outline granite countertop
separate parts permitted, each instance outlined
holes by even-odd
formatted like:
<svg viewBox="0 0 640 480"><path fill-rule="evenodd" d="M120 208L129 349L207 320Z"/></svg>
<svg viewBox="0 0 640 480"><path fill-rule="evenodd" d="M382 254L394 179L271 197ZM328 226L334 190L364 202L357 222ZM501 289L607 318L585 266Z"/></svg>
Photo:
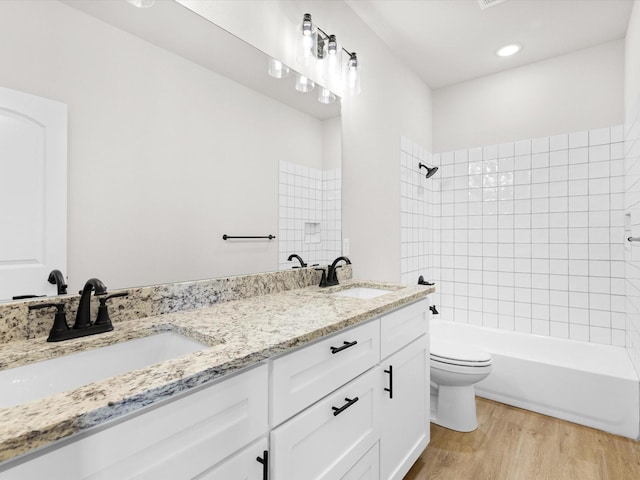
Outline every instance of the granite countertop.
<svg viewBox="0 0 640 480"><path fill-rule="evenodd" d="M0 346L0 370L150 335L162 331L175 331L211 346L192 354L153 365L14 407L0 408L0 463L73 434L83 431L181 392L304 345L324 336L415 301L434 291L434 287L414 286L407 287L376 282L348 281L336 287L324 288L310 287L226 302L192 310L155 316L117 324L113 332L56 343L47 343L44 338L11 342ZM361 299L327 295L354 286L390 289L390 293L371 299Z"/></svg>

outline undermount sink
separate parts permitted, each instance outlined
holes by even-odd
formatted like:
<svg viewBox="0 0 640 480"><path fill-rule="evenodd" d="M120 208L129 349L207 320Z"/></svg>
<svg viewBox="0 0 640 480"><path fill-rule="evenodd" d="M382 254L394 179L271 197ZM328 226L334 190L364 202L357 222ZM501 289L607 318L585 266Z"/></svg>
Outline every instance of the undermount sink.
<svg viewBox="0 0 640 480"><path fill-rule="evenodd" d="M0 408L12 407L57 393L77 388L91 383L195 352L210 346L174 332L163 332L148 336L38 362L10 369L0 371Z"/></svg>
<svg viewBox="0 0 640 480"><path fill-rule="evenodd" d="M367 299L371 299L392 292L392 290L383 289L367 287L354 287L332 293L332 295L352 298Z"/></svg>

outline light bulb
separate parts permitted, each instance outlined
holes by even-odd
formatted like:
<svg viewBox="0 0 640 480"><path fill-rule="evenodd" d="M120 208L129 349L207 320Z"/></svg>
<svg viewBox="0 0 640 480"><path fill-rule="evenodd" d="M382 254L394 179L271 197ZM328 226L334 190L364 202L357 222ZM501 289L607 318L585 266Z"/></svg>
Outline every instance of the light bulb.
<svg viewBox="0 0 640 480"><path fill-rule="evenodd" d="M328 46L328 54L331 55L336 55L337 53L337 43L336 36L334 35L329 35Z"/></svg>
<svg viewBox="0 0 640 480"><path fill-rule="evenodd" d="M301 28L303 36L308 37L310 37L313 32L313 26L311 18L311 14L304 14Z"/></svg>

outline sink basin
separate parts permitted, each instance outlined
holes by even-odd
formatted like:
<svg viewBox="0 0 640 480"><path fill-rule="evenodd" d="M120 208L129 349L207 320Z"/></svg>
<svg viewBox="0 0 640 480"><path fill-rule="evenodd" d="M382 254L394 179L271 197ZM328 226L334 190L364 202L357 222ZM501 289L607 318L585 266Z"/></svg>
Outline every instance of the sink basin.
<svg viewBox="0 0 640 480"><path fill-rule="evenodd" d="M94 382L185 355L207 348L207 345L174 332L163 332L149 336L59 357L14 368L0 371L0 408L10 407L89 384Z"/></svg>
<svg viewBox="0 0 640 480"><path fill-rule="evenodd" d="M377 297L391 292L392 290L381 289L377 288L363 287L353 287L333 293L332 295L346 297L364 299L369 299Z"/></svg>

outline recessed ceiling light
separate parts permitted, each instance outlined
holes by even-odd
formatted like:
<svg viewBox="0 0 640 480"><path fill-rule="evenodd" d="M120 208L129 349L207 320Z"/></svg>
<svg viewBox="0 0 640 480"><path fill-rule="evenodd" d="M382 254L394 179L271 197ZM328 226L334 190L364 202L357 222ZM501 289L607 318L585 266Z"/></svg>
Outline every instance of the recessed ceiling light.
<svg viewBox="0 0 640 480"><path fill-rule="evenodd" d="M501 57L507 57L515 54L522 50L522 45L518 44L511 44L502 47L496 51L496 55L500 56Z"/></svg>

